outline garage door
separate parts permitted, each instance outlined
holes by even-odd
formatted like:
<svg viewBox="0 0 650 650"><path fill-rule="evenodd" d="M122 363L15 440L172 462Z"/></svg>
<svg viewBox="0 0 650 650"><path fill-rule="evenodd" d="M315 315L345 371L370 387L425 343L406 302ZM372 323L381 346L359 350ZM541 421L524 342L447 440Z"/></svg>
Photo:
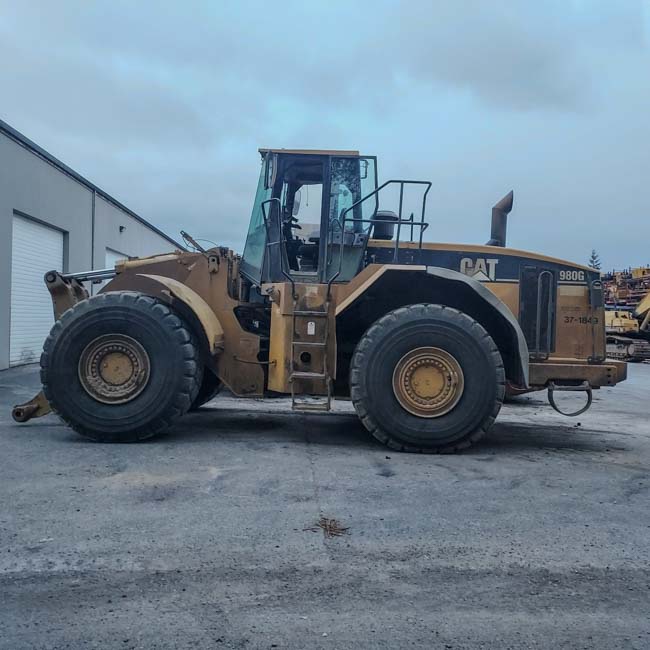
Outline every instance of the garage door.
<svg viewBox="0 0 650 650"><path fill-rule="evenodd" d="M110 248L106 248L105 257L105 269L113 269L117 261L121 260L128 259L128 255L122 253L117 251Z"/></svg>
<svg viewBox="0 0 650 650"><path fill-rule="evenodd" d="M113 269L117 261L121 260L128 259L128 255L122 253L107 247L105 250L105 262L102 268L107 269ZM101 288L108 284L109 280L105 280L100 283L92 285L92 293L95 294L99 292Z"/></svg>
<svg viewBox="0 0 650 650"><path fill-rule="evenodd" d="M54 323L53 310L50 295L44 283L43 276L49 270L63 270L64 237L62 232L19 216L13 216L11 290L10 349L10 366L39 361L43 343Z"/></svg>

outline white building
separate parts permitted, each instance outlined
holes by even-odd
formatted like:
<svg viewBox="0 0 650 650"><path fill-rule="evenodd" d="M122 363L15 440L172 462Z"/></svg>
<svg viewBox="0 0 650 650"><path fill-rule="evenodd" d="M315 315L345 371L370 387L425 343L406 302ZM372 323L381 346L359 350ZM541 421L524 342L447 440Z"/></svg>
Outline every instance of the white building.
<svg viewBox="0 0 650 650"><path fill-rule="evenodd" d="M51 300L43 280L44 273L50 270L73 272L112 267L116 259L132 256L143 256L173 250L182 246L75 172L4 122L0 120L0 368L38 361L43 343L54 321Z"/></svg>

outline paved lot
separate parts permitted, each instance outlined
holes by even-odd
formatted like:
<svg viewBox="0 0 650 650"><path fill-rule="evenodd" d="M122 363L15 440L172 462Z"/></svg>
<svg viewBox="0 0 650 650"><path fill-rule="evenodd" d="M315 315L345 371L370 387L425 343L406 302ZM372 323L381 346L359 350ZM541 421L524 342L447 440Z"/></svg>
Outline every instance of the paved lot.
<svg viewBox="0 0 650 650"><path fill-rule="evenodd" d="M168 435L143 444L116 446L88 443L50 416L19 427L10 420L10 405L31 397L39 384L33 367L0 372L0 648L391 648L650 648L650 476L650 366L631 366L628 384L599 392L592 411L575 419L561 418L536 398L505 407L488 439L463 455L438 457L398 454L373 443L344 403L331 416L291 415L284 400L261 404L221 397L201 412L184 418ZM330 539L308 529L323 513L350 527L347 536Z"/></svg>

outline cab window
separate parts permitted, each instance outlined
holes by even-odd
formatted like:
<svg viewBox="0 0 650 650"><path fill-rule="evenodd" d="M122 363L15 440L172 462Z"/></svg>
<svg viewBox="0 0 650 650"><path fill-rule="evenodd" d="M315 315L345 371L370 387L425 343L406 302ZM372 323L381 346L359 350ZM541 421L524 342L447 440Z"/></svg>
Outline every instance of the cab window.
<svg viewBox="0 0 650 650"><path fill-rule="evenodd" d="M364 220L370 220L377 210L377 200L376 196L366 200L352 210L347 210L358 201L376 189L375 159L336 157L331 160L331 180L330 223L336 221L340 229L345 218L345 231L361 232L368 231L371 224Z"/></svg>
<svg viewBox="0 0 650 650"><path fill-rule="evenodd" d="M262 203L270 198L272 193L272 188L267 186L268 166L265 159L262 165L262 170L259 179L242 259L242 271L252 280L259 283L261 279L266 243L267 234L262 211Z"/></svg>

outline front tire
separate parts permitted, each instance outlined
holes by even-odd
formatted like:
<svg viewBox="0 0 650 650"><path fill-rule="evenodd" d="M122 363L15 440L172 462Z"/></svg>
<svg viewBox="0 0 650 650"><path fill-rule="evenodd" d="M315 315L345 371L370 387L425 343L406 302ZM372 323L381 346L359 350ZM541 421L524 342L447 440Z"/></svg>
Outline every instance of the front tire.
<svg viewBox="0 0 650 650"><path fill-rule="evenodd" d="M64 313L53 327L45 343L41 359L41 379L45 395L54 411L77 432L86 437L100 442L133 442L148 438L160 432L188 410L198 393L202 375L197 342L184 322L165 304L151 297L133 292L107 292L82 301Z"/></svg>
<svg viewBox="0 0 650 650"><path fill-rule="evenodd" d="M415 304L392 311L373 324L360 340L351 361L350 374L351 398L360 419L373 436L391 448L409 452L443 453L455 452L468 447L482 437L494 422L503 401L505 389L505 373L500 353L491 337L477 321L456 309L434 304Z"/></svg>
<svg viewBox="0 0 650 650"><path fill-rule="evenodd" d="M212 400L220 392L223 387L222 383L216 375L212 371L205 367L201 385L197 395L192 404L189 410L192 411L197 411L205 404Z"/></svg>

